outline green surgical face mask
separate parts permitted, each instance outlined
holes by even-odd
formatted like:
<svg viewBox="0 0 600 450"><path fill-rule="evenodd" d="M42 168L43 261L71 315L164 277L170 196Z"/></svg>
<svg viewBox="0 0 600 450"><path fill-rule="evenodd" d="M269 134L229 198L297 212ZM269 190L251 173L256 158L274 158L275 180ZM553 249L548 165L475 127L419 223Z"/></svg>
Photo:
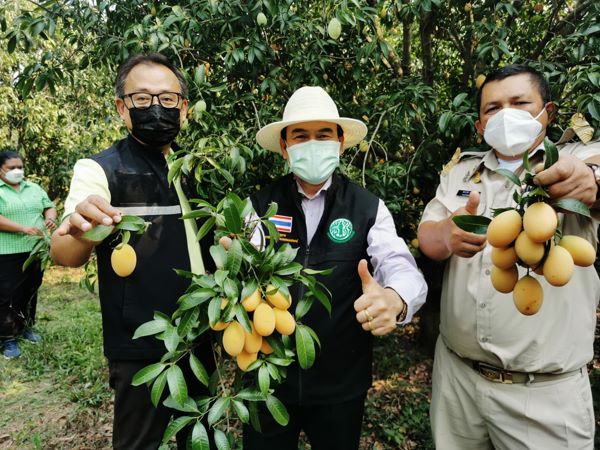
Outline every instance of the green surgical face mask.
<svg viewBox="0 0 600 450"><path fill-rule="evenodd" d="M304 181L311 184L317 185L325 181L339 165L340 142L331 140L323 141L312 140L294 145L288 148L288 161L291 171L297 176Z"/></svg>

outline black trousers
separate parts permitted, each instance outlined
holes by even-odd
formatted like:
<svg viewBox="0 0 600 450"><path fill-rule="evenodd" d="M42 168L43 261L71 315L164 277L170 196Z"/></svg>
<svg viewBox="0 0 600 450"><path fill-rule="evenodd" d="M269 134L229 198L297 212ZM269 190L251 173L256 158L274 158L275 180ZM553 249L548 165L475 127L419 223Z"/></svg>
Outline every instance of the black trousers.
<svg viewBox="0 0 600 450"><path fill-rule="evenodd" d="M118 450L156 450L160 446L164 432L174 411L165 407L160 403L156 409L151 401L149 388L145 385L137 386L131 386L131 380L137 371L157 361L121 361L109 360L109 383L115 392L112 446ZM189 368L189 364L182 364L181 367L185 377L188 388L188 392L191 397L202 395L207 395L207 389L195 377ZM183 431L177 434L177 445L179 449L185 449L187 437L191 430ZM168 386L167 385L161 403L168 394ZM211 367L206 367L210 374ZM211 449L213 444L211 438Z"/></svg>
<svg viewBox="0 0 600 450"><path fill-rule="evenodd" d="M243 442L243 450L297 450L300 431L304 430L313 450L357 450L359 446L364 407L365 394L359 397L340 403L324 405L301 406L285 404L290 417L288 425L283 427L276 423L263 402L259 407L259 418L262 432L258 432L249 425L244 425Z"/></svg>
<svg viewBox="0 0 600 450"><path fill-rule="evenodd" d="M23 264L29 256L29 252L16 254L0 255L0 340L15 337L22 333L24 328L33 326L37 307L37 292L42 282L43 274L38 260L31 264L24 273L22 269Z"/></svg>

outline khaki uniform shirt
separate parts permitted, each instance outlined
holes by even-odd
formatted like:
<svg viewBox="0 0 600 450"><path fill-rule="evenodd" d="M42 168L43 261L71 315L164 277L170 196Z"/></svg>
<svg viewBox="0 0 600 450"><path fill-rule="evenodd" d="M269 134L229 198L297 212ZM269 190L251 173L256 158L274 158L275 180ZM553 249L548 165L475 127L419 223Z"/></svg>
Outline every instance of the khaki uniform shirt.
<svg viewBox="0 0 600 450"><path fill-rule="evenodd" d="M577 369L592 359L597 306L600 294L600 281L594 267L575 267L572 279L564 287L552 287L540 276L530 273L540 281L544 292L543 304L539 312L532 316L521 315L514 305L512 293L504 294L494 290L490 279L492 247L488 245L471 259L452 256L447 260L441 297L441 319L440 332L443 340L451 350L463 357L484 362L513 371L549 373L558 373ZM477 213L492 218L492 209L516 206L512 196L517 187L502 175L492 172L499 166L494 151L484 153L463 154L462 158L452 169L443 172L435 197L426 207L420 222L446 220L458 207L465 206L470 190L479 190L481 199ZM574 234L584 237L596 248L597 240L596 233L598 222L578 215L559 215L563 234ZM600 142L588 144L569 144L560 149L560 154L572 154L583 160L600 154ZM543 159L543 150L538 150L532 154L532 161ZM519 277L526 273L525 268L519 267ZM522 167L516 173L522 175Z"/></svg>

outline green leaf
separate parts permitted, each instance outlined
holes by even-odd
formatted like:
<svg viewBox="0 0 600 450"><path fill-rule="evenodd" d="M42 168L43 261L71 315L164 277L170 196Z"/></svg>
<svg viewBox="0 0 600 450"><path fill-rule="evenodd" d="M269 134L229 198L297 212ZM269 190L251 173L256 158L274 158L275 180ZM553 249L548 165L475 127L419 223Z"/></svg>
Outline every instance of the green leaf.
<svg viewBox="0 0 600 450"><path fill-rule="evenodd" d="M229 272L231 277L235 277L238 273L241 267L242 259L243 255L240 241L237 239L233 239L229 248L227 252L227 259L225 267Z"/></svg>
<svg viewBox="0 0 600 450"><path fill-rule="evenodd" d="M294 313L296 321L300 319L305 316L312 306L314 302L314 297L305 296L298 302L295 309L295 313Z"/></svg>
<svg viewBox="0 0 600 450"><path fill-rule="evenodd" d="M86 239L91 241L98 242L102 241L111 234L114 228L113 226L108 226L99 224L95 226L90 230L86 231L82 236Z"/></svg>
<svg viewBox="0 0 600 450"><path fill-rule="evenodd" d="M266 405L269 411L277 423L283 426L287 425L289 421L289 415L286 408L281 401L272 395L268 395L266 399Z"/></svg>
<svg viewBox="0 0 600 450"><path fill-rule="evenodd" d="M209 302L208 313L208 317L210 325L213 326L219 321L221 314L221 298L215 297Z"/></svg>
<svg viewBox="0 0 600 450"><path fill-rule="evenodd" d="M253 402L257 401L261 401L265 400L265 396L260 391L255 388L248 388L241 390L236 396L236 398Z"/></svg>
<svg viewBox="0 0 600 450"><path fill-rule="evenodd" d="M191 422L195 420L195 417L186 416L182 416L170 422L164 433L162 441L164 443L168 442L174 436Z"/></svg>
<svg viewBox="0 0 600 450"><path fill-rule="evenodd" d="M178 301L180 302L179 309L183 310L187 310L195 307L214 297L217 293L213 290L208 288L201 288L192 292L181 297Z"/></svg>
<svg viewBox="0 0 600 450"><path fill-rule="evenodd" d="M563 210L579 214L589 218L591 217L589 208L583 203L575 199L562 199L552 203L552 205L555 209L559 208Z"/></svg>
<svg viewBox="0 0 600 450"><path fill-rule="evenodd" d="M196 240L200 240L212 229L216 222L216 218L214 217L210 217L203 223L197 234Z"/></svg>
<svg viewBox="0 0 600 450"><path fill-rule="evenodd" d="M321 347L320 339L319 338L315 331L311 328L305 325L304 326L304 327L310 334L315 342Z"/></svg>
<svg viewBox="0 0 600 450"><path fill-rule="evenodd" d="M509 180L515 184L520 187L521 186L521 182L517 175L515 175L512 171L505 169L496 169L495 172L500 174L504 176L509 179Z"/></svg>
<svg viewBox="0 0 600 450"><path fill-rule="evenodd" d="M208 424L212 426L222 417L229 405L231 399L228 397L219 397L215 402L210 409L208 415Z"/></svg>
<svg viewBox="0 0 600 450"><path fill-rule="evenodd" d="M450 111L445 111L440 117L438 121L438 126L440 131L443 133L445 132L448 126L448 124L451 118L453 113Z"/></svg>
<svg viewBox="0 0 600 450"><path fill-rule="evenodd" d="M298 362L301 368L306 369L312 366L315 360L316 353L315 351L314 342L308 330L302 325L297 325L295 332L296 351L298 356Z"/></svg>
<svg viewBox="0 0 600 450"><path fill-rule="evenodd" d="M224 208L223 213L225 220L225 227L230 233L239 234L242 230L243 219L240 216L240 212L237 207L233 201L227 201Z"/></svg>
<svg viewBox="0 0 600 450"><path fill-rule="evenodd" d="M241 421L241 422L245 424L249 422L249 413L248 409L242 401L235 399L234 399L232 403L235 411Z"/></svg>
<svg viewBox="0 0 600 450"><path fill-rule="evenodd" d="M141 325L137 328L133 335L133 339L138 339L138 338L157 334L165 331L169 323L162 320L152 320Z"/></svg>
<svg viewBox="0 0 600 450"><path fill-rule="evenodd" d="M246 332L250 333L252 332L251 323L247 312L243 306L239 303L237 303L234 308L235 308L235 316L237 320L242 326Z"/></svg>
<svg viewBox="0 0 600 450"><path fill-rule="evenodd" d="M132 386L138 386L144 384L158 377L167 365L160 363L156 363L145 367L138 371L132 378Z"/></svg>
<svg viewBox="0 0 600 450"><path fill-rule="evenodd" d="M168 369L167 374L167 380L169 388L171 395L176 402L180 405L184 404L188 396L187 384L186 383L181 368L176 365L173 365Z"/></svg>
<svg viewBox="0 0 600 450"><path fill-rule="evenodd" d="M545 158L544 169L548 169L551 166L558 161L558 151L556 145L551 141L547 138L544 139L545 154Z"/></svg>
<svg viewBox="0 0 600 450"><path fill-rule="evenodd" d="M190 397L187 398L183 405L177 403L172 396L168 396L163 403L164 406L168 408L173 409L184 412L191 413L198 413L199 411L198 406L194 400Z"/></svg>
<svg viewBox="0 0 600 450"><path fill-rule="evenodd" d="M209 377L207 372L205 368L201 362L198 357L197 357L192 353L190 353L189 361L191 369L195 376L200 382L206 386L208 386L209 381Z"/></svg>
<svg viewBox="0 0 600 450"><path fill-rule="evenodd" d="M269 205L269 206L263 217L263 218L267 218L271 217L277 213L278 207L277 203L275 202L271 202Z"/></svg>
<svg viewBox="0 0 600 450"><path fill-rule="evenodd" d="M267 367L263 364L259 369L258 374L258 381L261 392L265 395L268 395L270 386L270 377L269 372Z"/></svg>
<svg viewBox="0 0 600 450"><path fill-rule="evenodd" d="M227 253L225 249L219 244L210 247L210 253L214 261L217 268L222 269L225 267L227 260Z"/></svg>
<svg viewBox="0 0 600 450"><path fill-rule="evenodd" d="M164 340L165 346L169 352L174 352L178 346L180 341L180 337L178 333L177 327L172 327L174 326L169 325L165 331Z"/></svg>
<svg viewBox="0 0 600 450"><path fill-rule="evenodd" d="M492 219L484 216L472 215L460 215L452 217L453 222L460 228L465 231L472 233L479 234L483 234L487 233L487 228Z"/></svg>
<svg viewBox="0 0 600 450"><path fill-rule="evenodd" d="M166 372L163 372L155 379L152 385L151 394L151 400L154 407L157 407L160 402L160 398L162 397L166 383Z"/></svg>
<svg viewBox="0 0 600 450"><path fill-rule="evenodd" d="M182 165L184 161L184 158L180 158L170 163L167 178L169 185L172 183L173 179L179 176L179 173Z"/></svg>
<svg viewBox="0 0 600 450"><path fill-rule="evenodd" d="M210 443L207 431L205 427L202 422L198 421L195 425L192 431L191 440L191 444L192 450L210 450Z"/></svg>
<svg viewBox="0 0 600 450"><path fill-rule="evenodd" d="M469 94L464 92L459 94L453 99L453 105L454 107L458 107L465 99L467 96Z"/></svg>
<svg viewBox="0 0 600 450"><path fill-rule="evenodd" d="M303 268L302 264L294 262L293 262L289 264L280 269L275 272L276 274L281 276L292 275L296 273L299 273Z"/></svg>
<svg viewBox="0 0 600 450"><path fill-rule="evenodd" d="M222 431L218 429L214 429L214 441L216 446L218 450L230 450L230 446L226 434Z"/></svg>

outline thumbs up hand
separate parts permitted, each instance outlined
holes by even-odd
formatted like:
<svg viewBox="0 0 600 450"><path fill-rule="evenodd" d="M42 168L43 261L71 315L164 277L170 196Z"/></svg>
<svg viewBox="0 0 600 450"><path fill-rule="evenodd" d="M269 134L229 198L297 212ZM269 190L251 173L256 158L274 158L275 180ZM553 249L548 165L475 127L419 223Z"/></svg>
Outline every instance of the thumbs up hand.
<svg viewBox="0 0 600 450"><path fill-rule="evenodd" d="M483 235L476 234L465 231L460 228L453 222L452 217L459 215L475 215L480 202L480 194L476 191L471 191L467 203L464 207L458 208L445 222L443 227L441 236L450 254L467 258L471 258L485 247L487 238Z"/></svg>
<svg viewBox="0 0 600 450"><path fill-rule="evenodd" d="M363 258L358 265L358 274L361 280L363 293L354 303L354 308L357 313L356 318L364 330L370 332L376 336L388 334L396 328L396 319L399 314L403 312L406 305L400 296L392 289L382 287L373 277L369 271L367 261Z"/></svg>

